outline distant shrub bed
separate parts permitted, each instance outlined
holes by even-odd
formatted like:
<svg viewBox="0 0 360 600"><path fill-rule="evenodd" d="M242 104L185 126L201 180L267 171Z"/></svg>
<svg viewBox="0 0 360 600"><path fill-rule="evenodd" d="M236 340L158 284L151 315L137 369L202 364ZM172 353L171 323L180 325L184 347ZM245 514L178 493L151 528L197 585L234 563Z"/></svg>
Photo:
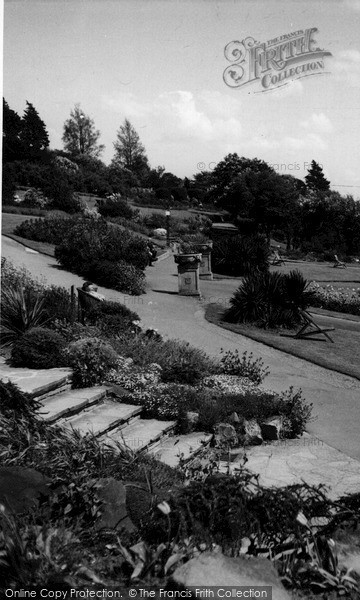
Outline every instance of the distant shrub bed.
<svg viewBox="0 0 360 600"><path fill-rule="evenodd" d="M55 249L55 257L61 265L68 270L79 274L101 285L132 294L142 294L145 290L145 280L143 272L148 263L148 255L146 241L126 230L121 230L115 225L109 224L105 220L88 217L80 217L71 221L69 229L64 233L62 241Z"/></svg>
<svg viewBox="0 0 360 600"><path fill-rule="evenodd" d="M356 315L360 315L360 287L351 289L347 288L335 288L330 285L323 287L316 282L312 282L309 287L312 293L311 306L344 313Z"/></svg>
<svg viewBox="0 0 360 600"><path fill-rule="evenodd" d="M110 197L104 200L98 200L97 203L98 211L104 218L111 217L121 217L130 220L139 214L139 211L132 209L128 202L117 194Z"/></svg>
<svg viewBox="0 0 360 600"><path fill-rule="evenodd" d="M66 234L74 219L70 217L48 216L46 218L33 220L34 219L27 220L17 226L14 231L14 234L29 240L48 243L56 245L61 243L65 234Z"/></svg>
<svg viewBox="0 0 360 600"><path fill-rule="evenodd" d="M214 272L219 273L236 276L246 276L256 272L263 273L268 270L269 252L268 245L265 237L261 235L242 236L238 235L224 237L214 241L212 255L212 267Z"/></svg>

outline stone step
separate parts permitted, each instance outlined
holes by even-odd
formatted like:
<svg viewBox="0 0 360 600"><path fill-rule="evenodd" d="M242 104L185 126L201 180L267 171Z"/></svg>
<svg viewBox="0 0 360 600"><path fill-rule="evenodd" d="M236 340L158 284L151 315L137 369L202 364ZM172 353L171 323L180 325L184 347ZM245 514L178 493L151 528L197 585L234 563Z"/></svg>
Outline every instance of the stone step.
<svg viewBox="0 0 360 600"><path fill-rule="evenodd" d="M0 357L0 379L4 381L10 381L18 386L21 391L29 394L35 398L43 398L52 393L62 389L70 384L72 379L72 370L67 368L40 369L20 368L10 366L3 357Z"/></svg>
<svg viewBox="0 0 360 600"><path fill-rule="evenodd" d="M58 387L55 388L49 391L46 391L44 394L36 396L37 400L43 403L52 397L63 393L71 390L71 381L66 381Z"/></svg>
<svg viewBox="0 0 360 600"><path fill-rule="evenodd" d="M138 452L144 450L174 429L177 421L161 421L154 419L138 419L121 428L112 431L107 435L99 438L108 445L116 447L116 442L126 446L135 452Z"/></svg>
<svg viewBox="0 0 360 600"><path fill-rule="evenodd" d="M205 446L209 444L212 438L212 434L201 432L193 432L188 434L171 436L148 448L148 453L152 455L158 460L172 467L177 467L181 459L186 462L192 458Z"/></svg>
<svg viewBox="0 0 360 600"><path fill-rule="evenodd" d="M106 399L82 411L76 415L56 421L58 425L67 429L75 429L84 435L90 432L97 436L103 434L120 425L140 415L142 408L141 406L131 405L117 402L110 399Z"/></svg>
<svg viewBox="0 0 360 600"><path fill-rule="evenodd" d="M94 404L106 396L108 389L106 386L97 386L95 387L69 390L60 394L45 398L42 402L43 406L41 413L42 418L48 422L53 422L66 415L77 413L85 407Z"/></svg>

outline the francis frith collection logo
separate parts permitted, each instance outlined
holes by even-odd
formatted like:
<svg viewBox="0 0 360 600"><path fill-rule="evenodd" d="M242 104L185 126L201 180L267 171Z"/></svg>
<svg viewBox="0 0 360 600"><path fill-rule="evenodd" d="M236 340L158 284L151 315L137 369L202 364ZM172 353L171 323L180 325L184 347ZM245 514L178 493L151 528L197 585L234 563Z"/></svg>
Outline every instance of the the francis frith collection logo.
<svg viewBox="0 0 360 600"><path fill-rule="evenodd" d="M319 48L314 36L318 29L313 27L280 36L263 43L257 42L253 37L248 37L241 41L233 41L227 44L224 51L226 59L232 63L225 70L223 76L224 81L229 87L238 88L259 81L262 92L268 91L290 82L292 80L311 75L323 73L325 68L324 58L333 55L329 52Z"/></svg>

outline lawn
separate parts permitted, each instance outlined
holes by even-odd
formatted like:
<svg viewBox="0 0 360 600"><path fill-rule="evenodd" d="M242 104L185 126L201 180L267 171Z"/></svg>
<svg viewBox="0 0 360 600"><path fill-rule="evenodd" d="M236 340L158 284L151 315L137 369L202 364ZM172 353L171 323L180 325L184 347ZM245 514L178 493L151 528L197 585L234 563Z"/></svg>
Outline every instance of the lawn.
<svg viewBox="0 0 360 600"><path fill-rule="evenodd" d="M300 270L308 281L317 281L322 287L330 284L335 287L360 287L360 266L357 264L348 265L346 269L338 268L333 268L333 263L296 261L292 262L286 262L286 264L281 266L274 266L270 267L270 271L279 271L284 273L288 273L292 270L296 269Z"/></svg>
<svg viewBox="0 0 360 600"><path fill-rule="evenodd" d="M261 329L248 324L233 324L222 322L224 307L218 304L210 304L206 307L205 316L208 321L217 325L298 357L302 358L326 368L360 379L359 349L360 345L360 321L341 320L323 315L316 315L315 320L320 326L335 326L335 331L329 332L334 344L329 341L322 335L317 336L319 340L309 339L297 339L281 336L278 331ZM324 341L320 340L322 336Z"/></svg>

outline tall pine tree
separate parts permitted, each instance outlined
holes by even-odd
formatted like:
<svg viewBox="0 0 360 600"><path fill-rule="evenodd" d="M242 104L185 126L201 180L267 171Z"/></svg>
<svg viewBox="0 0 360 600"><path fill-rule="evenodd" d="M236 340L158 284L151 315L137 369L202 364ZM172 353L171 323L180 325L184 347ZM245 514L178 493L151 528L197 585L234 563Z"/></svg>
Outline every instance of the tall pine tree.
<svg viewBox="0 0 360 600"><path fill-rule="evenodd" d="M21 138L22 120L20 116L13 110L9 106L3 97L3 162L5 163L22 159L22 147Z"/></svg>
<svg viewBox="0 0 360 600"><path fill-rule="evenodd" d="M49 145L49 138L44 121L40 117L33 105L27 101L26 104L27 105L22 118L21 140L25 158L35 159L40 158Z"/></svg>
<svg viewBox="0 0 360 600"><path fill-rule="evenodd" d="M305 178L307 189L310 191L320 191L324 192L330 190L330 183L325 177L323 173L323 169L316 161L312 160L310 169L308 170L308 174Z"/></svg>
<svg viewBox="0 0 360 600"><path fill-rule="evenodd" d="M150 170L147 157L145 153L145 149L141 142L138 134L128 119L125 119L123 125L121 125L117 133L117 139L114 144L115 152L112 165L127 169L139 178L140 182L144 180L148 174Z"/></svg>

